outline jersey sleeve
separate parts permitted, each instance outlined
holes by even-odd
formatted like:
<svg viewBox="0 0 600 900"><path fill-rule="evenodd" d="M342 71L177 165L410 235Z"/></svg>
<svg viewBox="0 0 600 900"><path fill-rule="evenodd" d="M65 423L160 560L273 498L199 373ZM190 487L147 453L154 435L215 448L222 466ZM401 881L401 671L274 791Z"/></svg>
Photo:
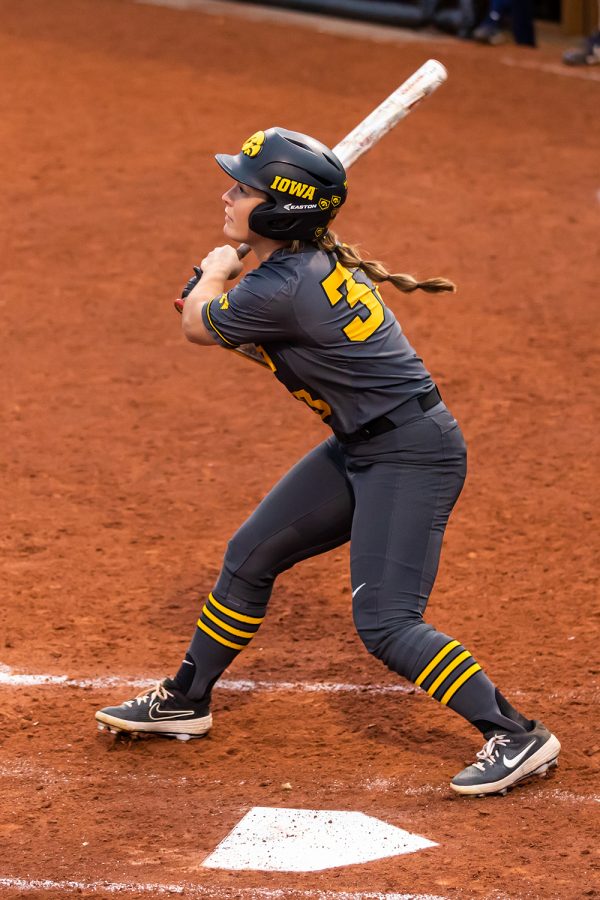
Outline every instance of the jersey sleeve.
<svg viewBox="0 0 600 900"><path fill-rule="evenodd" d="M291 278L289 272L278 272L275 268L263 263L259 268L247 274L235 287L205 304L202 311L204 325L219 344L229 348L248 343L258 343L283 340L292 341L299 333L293 310L291 291Z"/></svg>

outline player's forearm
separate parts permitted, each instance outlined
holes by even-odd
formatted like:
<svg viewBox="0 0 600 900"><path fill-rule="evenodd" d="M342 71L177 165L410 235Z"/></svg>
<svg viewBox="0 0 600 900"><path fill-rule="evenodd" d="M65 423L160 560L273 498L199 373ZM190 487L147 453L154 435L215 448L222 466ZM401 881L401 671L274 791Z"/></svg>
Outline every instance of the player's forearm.
<svg viewBox="0 0 600 900"><path fill-rule="evenodd" d="M226 278L216 273L206 273L186 298L182 313L182 329L185 336L191 342L207 345L214 345L215 341L204 325L202 317L202 310L208 301L224 293Z"/></svg>

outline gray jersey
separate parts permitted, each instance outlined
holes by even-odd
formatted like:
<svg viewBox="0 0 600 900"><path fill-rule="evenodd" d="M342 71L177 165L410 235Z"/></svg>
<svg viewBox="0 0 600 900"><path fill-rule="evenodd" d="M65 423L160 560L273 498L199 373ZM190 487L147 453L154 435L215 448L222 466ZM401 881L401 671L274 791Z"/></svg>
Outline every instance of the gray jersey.
<svg viewBox="0 0 600 900"><path fill-rule="evenodd" d="M404 335L392 311L385 306L377 289L361 270L350 271L339 263L335 255L308 246L297 254L285 249L277 251L228 292L206 304L203 310L203 323L221 346L231 348L247 343L256 344L275 375L297 399L304 401L334 430L349 433L394 409L407 400L434 387L430 375Z"/></svg>

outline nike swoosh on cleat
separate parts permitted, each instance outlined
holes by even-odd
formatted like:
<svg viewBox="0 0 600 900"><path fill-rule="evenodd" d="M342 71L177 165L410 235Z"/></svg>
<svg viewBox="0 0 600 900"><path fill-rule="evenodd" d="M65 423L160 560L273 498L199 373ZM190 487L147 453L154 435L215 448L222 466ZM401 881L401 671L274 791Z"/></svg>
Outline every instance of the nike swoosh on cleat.
<svg viewBox="0 0 600 900"><path fill-rule="evenodd" d="M159 704L157 703L151 705L148 714L150 719L154 720L167 719L172 719L193 716L195 711L193 710L170 711L161 709Z"/></svg>
<svg viewBox="0 0 600 900"><path fill-rule="evenodd" d="M504 765L510 769L514 768L522 759L531 747L535 744L535 740L533 740L516 756L509 759L505 754L503 757L503 761Z"/></svg>
<svg viewBox="0 0 600 900"><path fill-rule="evenodd" d="M352 597L353 599L360 589L366 585L366 582L360 585L354 590L352 592Z"/></svg>

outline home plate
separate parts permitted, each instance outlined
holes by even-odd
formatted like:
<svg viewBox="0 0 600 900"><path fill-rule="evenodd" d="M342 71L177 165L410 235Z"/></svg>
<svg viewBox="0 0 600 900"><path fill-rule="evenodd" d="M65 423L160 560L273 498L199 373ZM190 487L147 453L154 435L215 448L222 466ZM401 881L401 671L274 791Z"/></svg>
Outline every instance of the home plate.
<svg viewBox="0 0 600 900"><path fill-rule="evenodd" d="M202 866L219 869L295 872L307 872L362 863L437 846L434 842L359 812L253 807L204 861Z"/></svg>

